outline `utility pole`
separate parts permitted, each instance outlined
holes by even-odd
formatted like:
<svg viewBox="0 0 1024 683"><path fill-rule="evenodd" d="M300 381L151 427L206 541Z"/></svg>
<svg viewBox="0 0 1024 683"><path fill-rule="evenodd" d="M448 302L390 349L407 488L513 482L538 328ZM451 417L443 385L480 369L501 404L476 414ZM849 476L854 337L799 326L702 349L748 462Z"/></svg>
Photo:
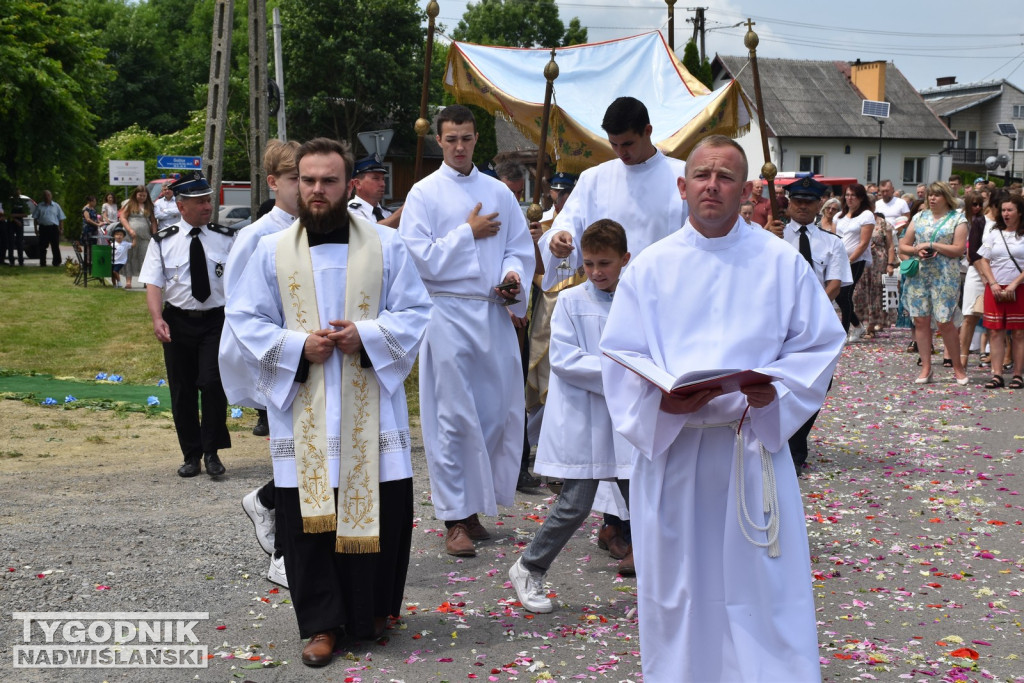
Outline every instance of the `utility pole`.
<svg viewBox="0 0 1024 683"><path fill-rule="evenodd" d="M254 221L259 206L269 197L269 190L265 182L265 173L262 167L262 159L269 133L269 118L267 108L267 95L268 79L267 56L266 0L248 0L249 76L249 101L250 117L249 136L250 188L251 215Z"/></svg>
<svg viewBox="0 0 1024 683"><path fill-rule="evenodd" d="M216 0L214 15L207 111L202 160L210 185L218 191L223 176L222 163L224 156L225 132L227 118L228 84L230 66L234 0ZM219 196L217 192L212 196L215 220L219 206Z"/></svg>
<svg viewBox="0 0 1024 683"><path fill-rule="evenodd" d="M694 27L692 40L697 45L699 39L700 59L702 63L706 59L705 40L706 25L704 12L708 7L688 7L686 11L691 11L695 12L695 17L691 19L687 19L687 21L693 23Z"/></svg>

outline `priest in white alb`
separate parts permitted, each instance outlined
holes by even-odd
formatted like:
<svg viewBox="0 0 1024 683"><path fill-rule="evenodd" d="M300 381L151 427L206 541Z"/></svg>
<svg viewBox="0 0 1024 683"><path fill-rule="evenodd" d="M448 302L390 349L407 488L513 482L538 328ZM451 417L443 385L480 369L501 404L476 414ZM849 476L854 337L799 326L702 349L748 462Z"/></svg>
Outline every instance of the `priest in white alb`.
<svg viewBox="0 0 1024 683"><path fill-rule="evenodd" d="M720 389L704 390L684 398L667 394L608 357L602 362L605 394L614 426L636 448L629 495L637 573L642 667L646 683L691 681L798 682L820 681L814 602L804 510L786 439L820 407L846 337L821 286L801 254L765 230L751 230L738 215L739 204L750 192L745 153L732 139L713 135L696 144L678 188L689 206L689 218L682 229L642 252L625 272L614 298L600 348L652 362L673 376L696 370L754 369L779 379L725 394Z"/></svg>
<svg viewBox="0 0 1024 683"><path fill-rule="evenodd" d="M299 172L299 220L288 229L261 238L236 287L247 296L232 296L226 314L246 356L255 360L249 376L269 412L278 540L283 550L291 594L301 638L310 638L302 653L302 663L318 667L330 663L339 638L372 638L383 633L388 617L400 614L412 534L412 475L409 426L403 382L412 367L432 306L404 245L393 230L351 216L347 210L347 191L353 160L346 144L320 137L303 144L296 155Z"/></svg>
<svg viewBox="0 0 1024 683"><path fill-rule="evenodd" d="M405 202L399 232L410 252L434 304L420 357L420 402L422 427L435 516L446 524L445 551L454 556L475 556L475 541L490 537L477 514L497 515L497 505L512 505L520 467L525 417L522 364L517 337L509 314L524 318L535 261L534 245L522 211L513 193L500 181L482 174L472 164L477 135L473 113L462 105L444 107L436 119L437 140L445 159L439 169L414 185Z"/></svg>

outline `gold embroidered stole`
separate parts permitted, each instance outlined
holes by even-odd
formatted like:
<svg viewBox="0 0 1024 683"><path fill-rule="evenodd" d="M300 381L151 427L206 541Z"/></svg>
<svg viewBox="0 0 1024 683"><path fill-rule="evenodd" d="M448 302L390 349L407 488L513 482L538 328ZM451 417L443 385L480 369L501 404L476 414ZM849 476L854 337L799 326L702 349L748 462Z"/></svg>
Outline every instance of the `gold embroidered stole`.
<svg viewBox="0 0 1024 683"><path fill-rule="evenodd" d="M326 425L326 386L323 364L311 363L307 380L300 386L292 407L292 418L299 500L305 534L336 530L336 553L379 553L379 418L379 385L371 369L361 368L359 352L341 358L341 409L339 499L336 504L329 476ZM306 232L297 220L280 239L276 252L276 269L287 329L309 333L326 327L319 319L311 256ZM380 305L383 262L381 241L373 225L350 215L344 315L347 321L375 319Z"/></svg>

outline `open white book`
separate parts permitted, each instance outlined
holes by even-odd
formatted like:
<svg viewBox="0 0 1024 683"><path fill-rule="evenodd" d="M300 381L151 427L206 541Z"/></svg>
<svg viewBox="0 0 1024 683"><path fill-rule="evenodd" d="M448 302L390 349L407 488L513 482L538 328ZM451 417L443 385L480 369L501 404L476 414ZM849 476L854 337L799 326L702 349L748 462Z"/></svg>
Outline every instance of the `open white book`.
<svg viewBox="0 0 1024 683"><path fill-rule="evenodd" d="M664 392L680 396L684 396L704 390L720 387L724 393L739 391L742 387L772 382L781 378L752 370L730 369L711 369L686 372L676 378L646 358L626 357L606 350L605 355L657 386Z"/></svg>

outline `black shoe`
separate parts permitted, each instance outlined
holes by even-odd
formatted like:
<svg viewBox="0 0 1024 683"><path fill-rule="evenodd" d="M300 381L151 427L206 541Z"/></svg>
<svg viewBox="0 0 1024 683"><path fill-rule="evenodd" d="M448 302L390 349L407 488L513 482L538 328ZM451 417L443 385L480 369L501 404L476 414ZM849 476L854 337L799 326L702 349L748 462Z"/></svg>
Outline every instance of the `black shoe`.
<svg viewBox="0 0 1024 683"><path fill-rule="evenodd" d="M218 476L224 474L226 470L216 453L204 454L203 458L206 471L209 476Z"/></svg>
<svg viewBox="0 0 1024 683"><path fill-rule="evenodd" d="M264 437L269 435L269 428L267 414L266 410L258 410L259 415L258 420L251 433L256 436Z"/></svg>
<svg viewBox="0 0 1024 683"><path fill-rule="evenodd" d="M540 479L530 474L528 470L523 470L519 473L516 490L522 491L525 489L536 489L541 483Z"/></svg>
<svg viewBox="0 0 1024 683"><path fill-rule="evenodd" d="M180 477L187 478L197 476L200 472L200 461L198 457L186 458L184 464L179 468L177 472Z"/></svg>

